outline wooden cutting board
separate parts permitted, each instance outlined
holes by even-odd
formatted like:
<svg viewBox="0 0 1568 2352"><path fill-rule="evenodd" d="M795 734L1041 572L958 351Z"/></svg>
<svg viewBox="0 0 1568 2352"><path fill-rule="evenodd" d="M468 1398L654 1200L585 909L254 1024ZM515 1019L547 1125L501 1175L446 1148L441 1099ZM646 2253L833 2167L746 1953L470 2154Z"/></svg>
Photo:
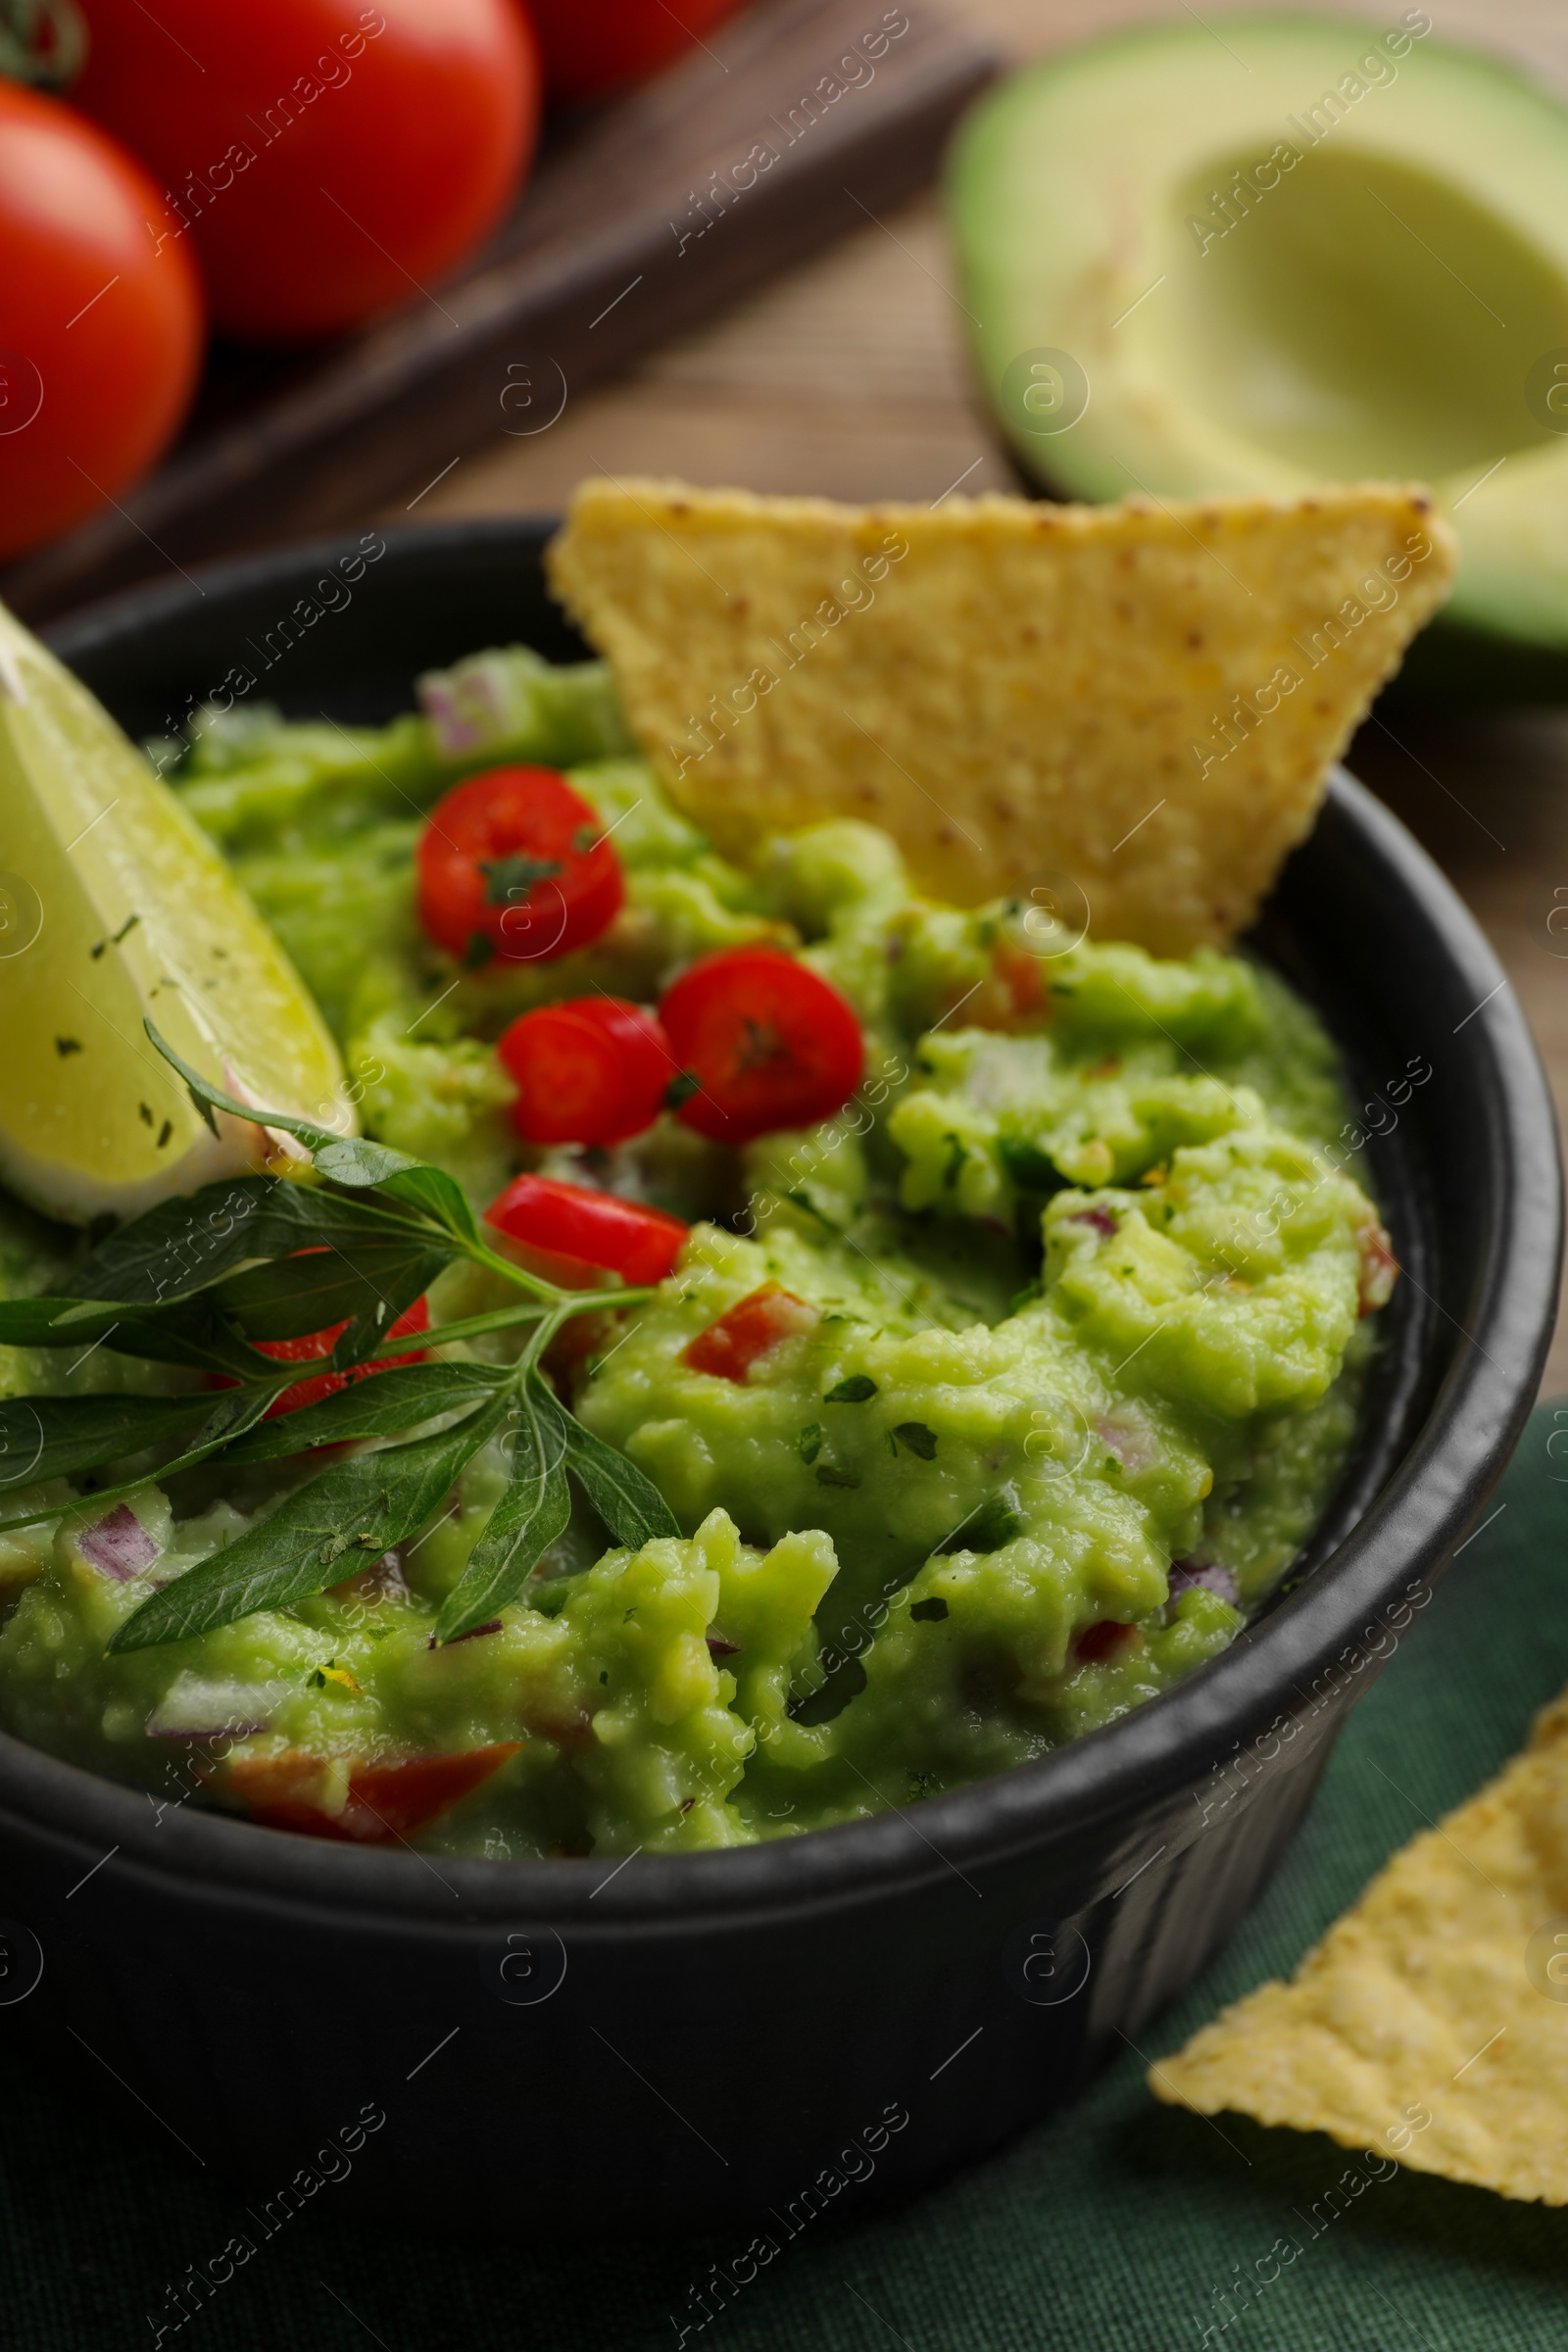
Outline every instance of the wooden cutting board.
<svg viewBox="0 0 1568 2352"><path fill-rule="evenodd" d="M479 446L545 427L570 396L914 190L932 176L953 119L998 68L995 51L918 0L770 0L722 26L678 68L620 100L554 126L534 175L501 231L462 277L428 290L397 316L324 350L266 355L216 348L188 431L164 466L125 500L0 574L0 597L33 622L114 590L220 554L254 549L353 520Z"/></svg>

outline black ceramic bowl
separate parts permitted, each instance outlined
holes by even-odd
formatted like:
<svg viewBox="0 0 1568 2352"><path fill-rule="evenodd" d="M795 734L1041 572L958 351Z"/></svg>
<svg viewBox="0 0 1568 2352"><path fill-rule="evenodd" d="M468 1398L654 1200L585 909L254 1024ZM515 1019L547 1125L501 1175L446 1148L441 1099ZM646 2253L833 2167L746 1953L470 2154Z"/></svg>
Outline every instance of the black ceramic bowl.
<svg viewBox="0 0 1568 2352"><path fill-rule="evenodd" d="M14 1924L5 1997L44 1966L30 2017L49 2007L209 2167L242 2173L267 2199L368 2108L375 2123L342 2194L421 2228L437 2218L481 2230L696 2228L761 2218L774 2240L842 2193L859 2211L979 2155L1068 2095L1100 2054L1147 2026L1226 1937L1283 1851L1348 1708L1419 1612L1503 1466L1535 1393L1556 1303L1561 1200L1554 1120L1528 1032L1491 951L1442 876L1391 815L1343 773L1276 893L1258 943L1322 1008L1381 1134L1366 1147L1403 1263L1362 1446L1303 1569L1230 1651L1173 1693L1048 1760L903 1812L775 1844L688 1858L492 1864L319 1843L188 1808L174 1811L0 1738L0 1908ZM294 712L376 719L406 706L415 670L512 638L565 656L576 644L541 585L541 526L493 522L402 535L357 568L340 544L263 558L124 598L57 630L54 641L133 733L158 731L235 672Z"/></svg>

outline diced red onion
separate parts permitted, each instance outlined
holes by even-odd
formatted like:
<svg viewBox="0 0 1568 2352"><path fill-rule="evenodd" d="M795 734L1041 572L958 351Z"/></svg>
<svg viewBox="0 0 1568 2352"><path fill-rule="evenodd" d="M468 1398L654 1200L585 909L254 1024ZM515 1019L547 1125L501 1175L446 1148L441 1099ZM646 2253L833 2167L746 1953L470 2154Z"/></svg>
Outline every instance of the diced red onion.
<svg viewBox="0 0 1568 2352"><path fill-rule="evenodd" d="M1233 1606L1238 1605L1238 1587L1233 1573L1221 1565L1183 1561L1173 1563L1169 1575L1169 1597L1174 1599L1191 1587L1200 1587L1213 1592Z"/></svg>
<svg viewBox="0 0 1568 2352"><path fill-rule="evenodd" d="M1112 1236L1119 1231L1118 1221L1112 1213L1103 1207L1097 1206L1084 1211L1072 1213L1063 1221L1091 1226L1103 1235Z"/></svg>
<svg viewBox="0 0 1568 2352"><path fill-rule="evenodd" d="M122 1503L100 1521L78 1534L76 1540L79 1550L95 1568L119 1584L125 1584L160 1557L162 1546L148 1534L127 1503Z"/></svg>
<svg viewBox="0 0 1568 2352"><path fill-rule="evenodd" d="M710 1632L706 1638L710 1656L717 1658L738 1653L739 1646L716 1632Z"/></svg>

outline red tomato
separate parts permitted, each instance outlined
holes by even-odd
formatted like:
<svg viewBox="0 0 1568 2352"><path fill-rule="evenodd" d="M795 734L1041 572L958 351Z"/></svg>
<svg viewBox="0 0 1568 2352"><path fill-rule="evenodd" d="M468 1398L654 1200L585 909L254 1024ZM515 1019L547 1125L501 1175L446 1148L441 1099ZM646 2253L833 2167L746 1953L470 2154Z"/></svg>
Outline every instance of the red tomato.
<svg viewBox="0 0 1568 2352"><path fill-rule="evenodd" d="M201 359L203 320L200 281L186 249L157 239L174 228L151 180L119 146L67 106L0 79L0 559L12 557L66 528L131 485L162 454L185 414Z"/></svg>
<svg viewBox="0 0 1568 2352"><path fill-rule="evenodd" d="M671 1271L690 1228L660 1209L595 1190L526 1173L514 1179L485 1212L486 1220L513 1240L547 1255L620 1274L627 1284L638 1287L659 1282Z"/></svg>
<svg viewBox="0 0 1568 2352"><path fill-rule="evenodd" d="M507 0L265 0L265 4L215 7L210 0L81 0L90 34L87 67L73 95L160 175L177 216L170 237L190 233L204 270L218 326L246 340L294 341L335 334L392 307L418 299L486 236L508 204L531 153L538 115L538 65L529 29Z"/></svg>
<svg viewBox="0 0 1568 2352"><path fill-rule="evenodd" d="M514 765L471 776L436 803L416 851L419 917L428 936L452 956L466 959L495 954L509 960L550 960L588 944L604 931L624 902L624 881L619 861L594 811L555 769Z"/></svg>
<svg viewBox="0 0 1568 2352"><path fill-rule="evenodd" d="M861 1076L865 1051L855 1012L839 992L783 950L759 947L720 951L699 959L676 980L661 1002L660 1014L678 1065L698 1080L698 1090L681 1104L677 1116L705 1136L739 1143L773 1130L806 1126L830 1117L843 1106Z"/></svg>
<svg viewBox="0 0 1568 2352"><path fill-rule="evenodd" d="M347 1800L340 1814L327 1811L323 1801L328 1760L294 1750L272 1758L234 1758L217 1778L217 1785L239 1799L252 1820L263 1825L344 1841L382 1843L405 1838L468 1795L523 1743L513 1740L459 1753L387 1760L355 1767L349 1777Z"/></svg>
<svg viewBox="0 0 1568 2352"><path fill-rule="evenodd" d="M538 37L548 95L557 102L571 102L652 72L697 41L701 35L736 9L735 0L528 0L528 11Z"/></svg>
<svg viewBox="0 0 1568 2352"><path fill-rule="evenodd" d="M1137 1633L1137 1628L1131 1624L1107 1620L1093 1624L1077 1637L1074 1646L1075 1654L1080 1660L1093 1663L1108 1661L1117 1655L1125 1642Z"/></svg>
<svg viewBox="0 0 1568 2352"><path fill-rule="evenodd" d="M612 1146L645 1131L659 1114L667 1085L676 1072L662 1026L652 1013L622 999L595 996L564 1001L519 1016L498 1042L499 1057L521 1091L511 1115L519 1134L532 1143Z"/></svg>
<svg viewBox="0 0 1568 2352"><path fill-rule="evenodd" d="M264 1419L318 1403L368 1374L426 1360L424 1351L418 1350L363 1363L347 1371L318 1374L292 1384L269 1406ZM347 1325L346 1319L316 1334L288 1340L256 1342L257 1349L280 1363L307 1361L328 1352ZM400 1337L429 1330L428 1308L422 1297L391 1325L387 1337Z"/></svg>
<svg viewBox="0 0 1568 2352"><path fill-rule="evenodd" d="M744 1384L753 1365L784 1341L815 1326L820 1310L771 1280L748 1295L694 1338L683 1351L681 1360L695 1371Z"/></svg>

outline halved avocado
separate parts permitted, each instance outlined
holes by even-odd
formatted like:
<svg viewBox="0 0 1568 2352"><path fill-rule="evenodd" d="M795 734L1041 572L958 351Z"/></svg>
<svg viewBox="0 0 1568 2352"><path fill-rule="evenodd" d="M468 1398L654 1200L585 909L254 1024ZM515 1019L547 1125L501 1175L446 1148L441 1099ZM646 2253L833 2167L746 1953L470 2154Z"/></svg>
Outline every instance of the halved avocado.
<svg viewBox="0 0 1568 2352"><path fill-rule="evenodd" d="M1502 62L1432 39L1426 12L1409 8L1384 28L1339 18L1222 15L1209 29L1190 17L1065 51L1011 80L968 117L950 165L949 198L981 373L1021 465L1044 484L1087 499L1247 492L1295 496L1322 478L1414 477L1430 481L1460 535L1460 572L1450 606L1414 654L1423 681L1451 692L1560 693L1568 683L1568 108Z"/></svg>

